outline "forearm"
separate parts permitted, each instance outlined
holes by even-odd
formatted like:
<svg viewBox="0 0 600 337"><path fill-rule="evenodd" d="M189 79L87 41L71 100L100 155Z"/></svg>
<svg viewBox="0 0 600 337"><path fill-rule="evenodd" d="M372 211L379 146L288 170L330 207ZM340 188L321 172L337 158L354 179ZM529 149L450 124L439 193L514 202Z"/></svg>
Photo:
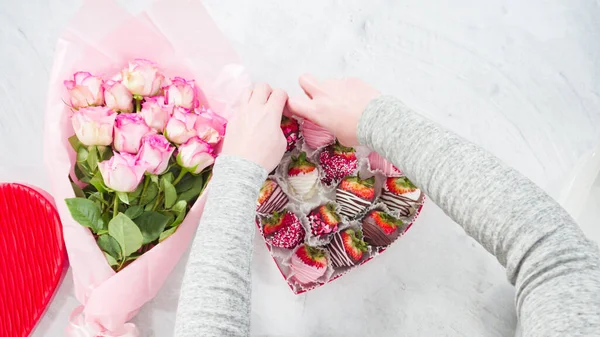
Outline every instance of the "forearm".
<svg viewBox="0 0 600 337"><path fill-rule="evenodd" d="M250 336L251 266L255 208L259 190L267 176L266 171L258 165L236 157L222 156L217 159L214 167L213 176L209 186L207 203L193 244L183 281L177 314L175 333L175 337L198 336Z"/></svg>
<svg viewBox="0 0 600 337"><path fill-rule="evenodd" d="M516 305L525 336L592 336L600 332L600 272L598 247L585 238L572 218L552 199L525 177L500 162L497 158L413 112L395 98L382 97L371 102L364 113L359 125L358 136L361 143L382 154L397 166L471 236L477 240L507 268L508 279L516 286L517 294Z"/></svg>

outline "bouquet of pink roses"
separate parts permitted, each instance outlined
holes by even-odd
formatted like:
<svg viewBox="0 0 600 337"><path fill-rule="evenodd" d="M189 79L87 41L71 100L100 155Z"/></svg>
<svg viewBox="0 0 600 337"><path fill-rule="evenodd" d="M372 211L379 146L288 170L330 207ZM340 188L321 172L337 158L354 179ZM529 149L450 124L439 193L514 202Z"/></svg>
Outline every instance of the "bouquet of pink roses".
<svg viewBox="0 0 600 337"><path fill-rule="evenodd" d="M68 336L139 336L139 330L129 322L143 305L154 297L187 248L194 235L203 210L212 165L219 152L226 122L233 114L235 101L249 85L249 81L236 55L198 0L159 0L134 17L112 0L87 0L68 25L57 45L49 88L45 128L44 151L46 166L62 223L65 242L74 280L75 294L81 305L71 315Z"/></svg>
<svg viewBox="0 0 600 337"><path fill-rule="evenodd" d="M173 234L182 222L190 207L204 189L209 178L215 157L215 150L225 131L225 119L199 104L197 89L194 82L178 77L168 80L151 61L136 59L109 81L85 72L75 72L73 79L64 82L69 94L72 124L75 135L68 139L77 155L74 170L77 180L72 182L76 198L65 199L71 215L79 224L90 229L111 266L118 271Z"/></svg>

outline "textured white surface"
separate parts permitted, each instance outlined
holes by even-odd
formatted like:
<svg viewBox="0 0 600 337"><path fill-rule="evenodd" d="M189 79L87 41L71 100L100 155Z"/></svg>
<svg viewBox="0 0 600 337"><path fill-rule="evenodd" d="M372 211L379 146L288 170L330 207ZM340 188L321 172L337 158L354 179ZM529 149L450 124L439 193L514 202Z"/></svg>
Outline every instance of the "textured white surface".
<svg viewBox="0 0 600 337"><path fill-rule="evenodd" d="M394 95L441 124L489 150L557 197L567 176L578 158L600 144L600 7L596 0L485 0L379 0L231 1L206 0L202 1L234 45L256 81L267 81L297 94L296 77L307 70L321 76L357 76ZM331 284L304 295L294 296L279 274L262 243L257 239L254 262L253 335L263 336L512 336L516 323L512 289L498 263L430 202L411 231L383 256ZM81 0L14 1L0 0L0 159L0 180L22 180L48 189L42 166L42 119L46 88L55 42L64 21L74 13ZM145 336L171 336L180 280L183 272L183 261L155 300L146 306L136 319ZM62 336L69 312L78 304L71 293L72 282L69 274L34 336ZM143 6L143 1L129 1L132 8ZM591 226L594 213L581 220ZM598 199L589 201L590 207L599 207ZM598 230L585 230L590 235L599 235Z"/></svg>

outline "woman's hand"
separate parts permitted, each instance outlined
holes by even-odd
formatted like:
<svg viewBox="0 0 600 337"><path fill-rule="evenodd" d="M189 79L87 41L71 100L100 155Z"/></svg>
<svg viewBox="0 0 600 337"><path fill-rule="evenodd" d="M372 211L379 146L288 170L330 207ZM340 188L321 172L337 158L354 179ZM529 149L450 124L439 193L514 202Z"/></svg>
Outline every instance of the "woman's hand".
<svg viewBox="0 0 600 337"><path fill-rule="evenodd" d="M288 98L287 93L280 89L273 90L268 84L257 84L254 89L249 91L242 96L238 113L228 124L222 154L237 156L244 158L261 166L268 172L272 171L279 163L286 149L286 141L280 126L283 111Z"/></svg>
<svg viewBox="0 0 600 337"><path fill-rule="evenodd" d="M292 114L309 120L331 131L340 141L344 146L358 146L357 133L357 127L363 112L371 100L381 95L379 91L362 81L355 78L320 81L311 75L302 75L299 80L300 85L308 97L294 98L289 99L289 109Z"/></svg>

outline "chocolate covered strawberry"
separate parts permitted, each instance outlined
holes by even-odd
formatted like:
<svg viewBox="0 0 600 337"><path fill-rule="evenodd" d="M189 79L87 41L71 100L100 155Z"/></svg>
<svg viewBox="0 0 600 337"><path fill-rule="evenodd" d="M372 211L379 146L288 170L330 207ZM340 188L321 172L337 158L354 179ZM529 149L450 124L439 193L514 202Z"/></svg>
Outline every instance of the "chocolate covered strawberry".
<svg viewBox="0 0 600 337"><path fill-rule="evenodd" d="M299 247L292 256L291 261L291 269L293 274L292 278L300 283L305 284L316 282L319 278L323 276L327 270L328 260L326 252L324 249L309 246L305 244Z"/></svg>
<svg viewBox="0 0 600 337"><path fill-rule="evenodd" d="M403 222L399 219L380 210L372 210L363 218L362 227L365 239L366 242L374 246L387 246L397 239L405 227Z"/></svg>
<svg viewBox="0 0 600 337"><path fill-rule="evenodd" d="M269 214L275 211L279 211L283 209L287 204L289 200L277 182L271 179L267 179L263 185L259 193L259 197L257 201L257 212L261 214Z"/></svg>
<svg viewBox="0 0 600 337"><path fill-rule="evenodd" d="M325 174L322 180L323 183L329 186L336 184L344 177L353 173L357 167L357 159L355 149L351 147L346 147L340 144L336 140L336 143L326 148L320 155L320 163Z"/></svg>
<svg viewBox="0 0 600 337"><path fill-rule="evenodd" d="M301 152L298 157L292 157L292 160L288 168L288 181L294 192L300 199L309 199L316 193L319 174L316 165L308 160L305 152Z"/></svg>
<svg viewBox="0 0 600 337"><path fill-rule="evenodd" d="M349 218L353 218L368 207L375 198L375 177L362 180L358 174L357 176L348 176L344 177L338 186L336 192L336 201L339 207L338 210L339 214Z"/></svg>
<svg viewBox="0 0 600 337"><path fill-rule="evenodd" d="M274 212L271 217L263 219L262 224L263 224L262 231L265 238L268 243L276 247L291 249L295 247L303 241L305 236L305 231L296 215L284 209L282 212Z"/></svg>
<svg viewBox="0 0 600 337"><path fill-rule="evenodd" d="M368 245L363 239L363 235L362 230L350 228L336 234L333 239L328 248L329 248L332 264L335 268L342 267L350 267L355 265L361 261L368 249Z"/></svg>
<svg viewBox="0 0 600 337"><path fill-rule="evenodd" d="M286 139L287 143L287 151L291 150L295 147L296 143L299 138L299 124L297 120L289 117L283 116L282 118L281 125L280 125Z"/></svg>
<svg viewBox="0 0 600 337"><path fill-rule="evenodd" d="M322 236L336 232L340 223L341 219L336 210L336 205L332 203L328 203L318 207L314 209L309 213L308 218L311 228L312 233L317 236Z"/></svg>
<svg viewBox="0 0 600 337"><path fill-rule="evenodd" d="M391 210L399 213L399 215L407 217L413 214L416 210L416 206L421 198L421 191L409 180L404 176L400 177L388 177L385 182L383 191L380 198L383 203Z"/></svg>

